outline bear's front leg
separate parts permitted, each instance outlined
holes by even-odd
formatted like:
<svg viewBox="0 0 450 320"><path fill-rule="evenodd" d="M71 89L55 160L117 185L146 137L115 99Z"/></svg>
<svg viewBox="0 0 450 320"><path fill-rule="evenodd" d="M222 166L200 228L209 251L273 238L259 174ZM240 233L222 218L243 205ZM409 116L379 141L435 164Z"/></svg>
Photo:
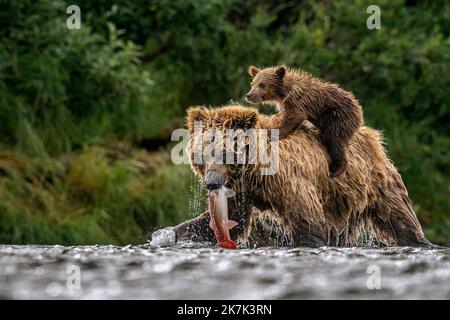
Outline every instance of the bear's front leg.
<svg viewBox="0 0 450 320"><path fill-rule="evenodd" d="M214 234L212 230L209 226L210 216L208 211L206 211L197 217L193 219L184 222L174 227L176 238L176 242L181 241L206 242L215 242Z"/></svg>

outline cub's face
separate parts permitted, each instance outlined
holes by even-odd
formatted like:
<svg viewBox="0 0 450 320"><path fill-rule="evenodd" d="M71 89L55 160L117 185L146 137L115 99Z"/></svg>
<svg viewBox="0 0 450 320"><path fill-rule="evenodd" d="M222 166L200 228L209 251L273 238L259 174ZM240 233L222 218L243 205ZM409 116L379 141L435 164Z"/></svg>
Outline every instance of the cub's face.
<svg viewBox="0 0 450 320"><path fill-rule="evenodd" d="M286 73L286 67L284 66L274 67L262 69L261 70L253 66L249 66L248 72L253 79L251 83L251 90L247 93L246 98L247 102L255 103L274 102L281 103L285 96L285 91L283 83L283 80Z"/></svg>

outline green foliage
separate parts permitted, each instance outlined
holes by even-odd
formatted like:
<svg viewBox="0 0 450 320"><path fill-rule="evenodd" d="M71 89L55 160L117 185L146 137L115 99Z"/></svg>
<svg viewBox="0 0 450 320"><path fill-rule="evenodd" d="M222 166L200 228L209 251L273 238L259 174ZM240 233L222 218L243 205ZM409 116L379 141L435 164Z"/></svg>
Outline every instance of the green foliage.
<svg viewBox="0 0 450 320"><path fill-rule="evenodd" d="M136 149L126 154L123 159L111 161L104 143L118 140L137 145L158 135L174 116L183 116L186 108L192 104L219 105L234 100L240 101L249 88L248 65L266 66L283 63L303 69L354 92L364 107L366 123L384 132L389 153L401 173L428 236L439 242L450 242L450 153L450 4L446 1L381 0L376 3L381 9L381 30L368 30L366 25L368 1L332 1L216 0L88 1L80 3L83 24L80 30L68 30L65 24L67 7L72 2L60 0L0 0L0 148L9 151L0 156L0 242L22 243L29 242L50 243L137 242L139 237L157 226L171 224L188 216L190 172L188 168L170 165L168 159L149 166L154 169L144 173L136 169L135 157L164 157L165 151L149 155ZM20 162L22 166L10 168L11 161L4 158Z"/></svg>
<svg viewBox="0 0 450 320"><path fill-rule="evenodd" d="M154 86L148 71L142 68L140 61L141 49L134 43L120 38L119 32L111 22L105 22L106 31L102 34L94 33L87 22L80 30L68 30L65 24L65 2L45 0L35 1L24 1L10 2L2 5L3 24L0 30L0 60L0 117L5 125L0 128L0 143L14 145L16 149L26 154L34 156L56 155L76 149L86 144L109 138L117 138L137 140L156 133L163 123L171 114L170 102L159 89Z"/></svg>

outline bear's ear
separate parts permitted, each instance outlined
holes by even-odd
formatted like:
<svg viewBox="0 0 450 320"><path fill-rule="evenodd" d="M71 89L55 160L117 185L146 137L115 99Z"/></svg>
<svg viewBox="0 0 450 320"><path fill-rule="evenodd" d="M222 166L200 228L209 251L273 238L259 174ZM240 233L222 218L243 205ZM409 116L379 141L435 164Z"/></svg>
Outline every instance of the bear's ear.
<svg viewBox="0 0 450 320"><path fill-rule="evenodd" d="M240 111L235 114L225 123L224 122L224 127L231 129L241 129L246 130L250 129L255 128L258 119L257 112L255 109L251 108L246 108L246 110L237 110Z"/></svg>
<svg viewBox="0 0 450 320"><path fill-rule="evenodd" d="M256 111L252 112L254 113L249 114L248 118L247 116L245 127L246 125L247 129L251 129L255 127L258 119L258 116Z"/></svg>
<svg viewBox="0 0 450 320"><path fill-rule="evenodd" d="M277 68L275 71L275 75L276 73L277 77L282 78L280 79L284 78L285 75L287 70L286 66L282 65L278 67Z"/></svg>
<svg viewBox="0 0 450 320"><path fill-rule="evenodd" d="M248 69L248 72L251 77L255 77L260 71L260 69L259 69L254 66L250 66Z"/></svg>
<svg viewBox="0 0 450 320"><path fill-rule="evenodd" d="M196 121L197 122L202 122L206 121L208 115L208 111L206 108L202 107L189 107L187 111L187 115L186 120L189 133L192 134L194 131Z"/></svg>

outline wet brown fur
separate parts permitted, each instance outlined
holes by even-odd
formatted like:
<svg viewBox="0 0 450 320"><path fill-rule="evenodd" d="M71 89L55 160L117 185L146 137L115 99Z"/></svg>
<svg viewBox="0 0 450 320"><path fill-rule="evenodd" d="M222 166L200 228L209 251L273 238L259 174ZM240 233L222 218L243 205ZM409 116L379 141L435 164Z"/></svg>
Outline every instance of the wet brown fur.
<svg viewBox="0 0 450 320"><path fill-rule="evenodd" d="M349 141L347 170L340 177L329 179L326 152L319 140L318 130L306 121L296 132L279 141L279 171L274 175L261 176L259 164L249 164L238 166L228 165L231 185L240 197L245 199L246 205L241 213L239 234L234 236L244 240L250 235L255 219L254 208L261 210L268 210L271 219L277 222L284 232L291 235L294 245L324 245L351 246L361 244L361 239L372 233L378 241L388 245L428 245L413 209L405 186L399 174L384 150L381 134L375 130L364 126L359 128ZM271 128L274 118L259 114L257 110L240 106L229 106L215 109L192 108L188 111L187 126L192 136L194 120L202 121L202 129L215 128L221 130L229 128ZM192 164L192 170L203 179L204 166ZM197 220L208 218L206 214Z"/></svg>
<svg viewBox="0 0 450 320"><path fill-rule="evenodd" d="M363 123L362 108L352 93L344 90L336 84L327 82L314 77L308 73L287 68L283 66L266 68L261 70L251 66L248 73L253 77L252 88L248 95L248 100L256 103L272 102L276 103L280 112L280 116L274 124L280 131L280 137L284 138L296 130L304 120L310 120L319 130L320 140L327 150L329 155L329 168L330 176L335 177L340 175L346 169L347 163L346 150L348 142Z"/></svg>

